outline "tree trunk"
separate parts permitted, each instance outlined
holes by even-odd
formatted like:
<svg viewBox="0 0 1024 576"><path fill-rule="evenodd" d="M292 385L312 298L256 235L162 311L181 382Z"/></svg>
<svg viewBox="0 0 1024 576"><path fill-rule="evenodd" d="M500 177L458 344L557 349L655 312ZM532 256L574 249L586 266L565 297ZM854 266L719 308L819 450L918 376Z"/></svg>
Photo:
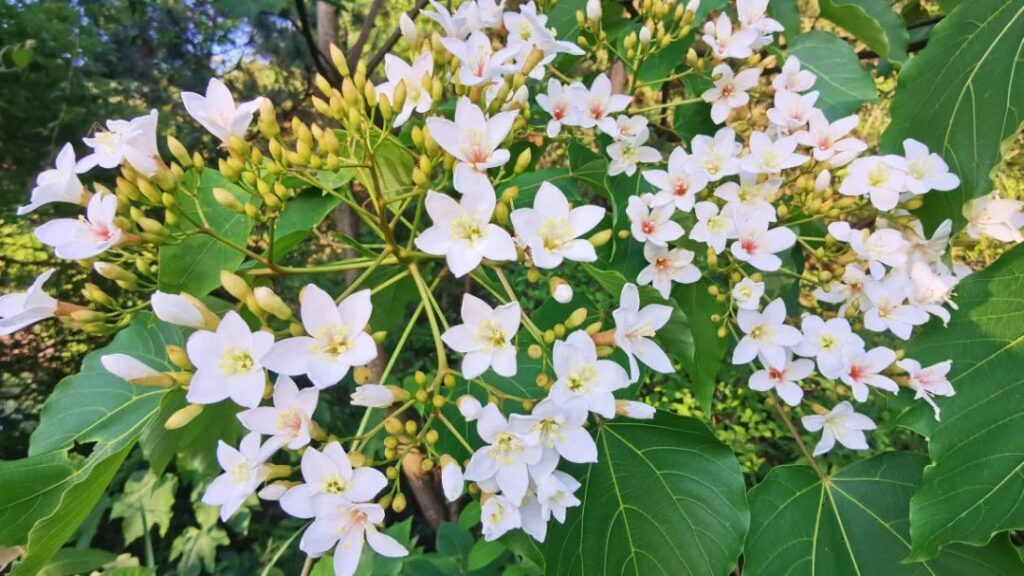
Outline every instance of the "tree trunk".
<svg viewBox="0 0 1024 576"><path fill-rule="evenodd" d="M330 46L339 42L338 12L336 7L322 0L317 2L316 14L317 18L317 45L320 52L325 55L330 54ZM359 222L357 216L347 205L341 204L332 212L332 221L334 229L352 239L358 238L359 228ZM353 282L358 274L356 270L344 271L345 283ZM345 249L343 253L344 257L351 257L354 252L350 249ZM336 73L329 80L336 83L339 79Z"/></svg>

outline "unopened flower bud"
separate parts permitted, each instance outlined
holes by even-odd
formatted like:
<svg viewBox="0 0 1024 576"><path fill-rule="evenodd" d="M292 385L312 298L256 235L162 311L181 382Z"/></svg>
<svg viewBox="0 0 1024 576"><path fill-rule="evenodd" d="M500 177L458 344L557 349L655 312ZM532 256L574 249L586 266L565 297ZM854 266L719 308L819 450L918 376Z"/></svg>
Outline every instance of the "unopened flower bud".
<svg viewBox="0 0 1024 576"><path fill-rule="evenodd" d="M593 235L588 239L591 244L595 247L599 247L603 246L608 243L611 239L613 233L612 229L605 229Z"/></svg>
<svg viewBox="0 0 1024 576"><path fill-rule="evenodd" d="M222 206L236 213L243 213L245 209L243 205L234 194L224 188L216 187L212 191L216 202Z"/></svg>
<svg viewBox="0 0 1024 576"><path fill-rule="evenodd" d="M205 405L197 404L192 404L173 413L164 424L165 429L170 430L174 430L179 429L185 426L202 413Z"/></svg>
<svg viewBox="0 0 1024 576"><path fill-rule="evenodd" d="M514 169L515 174L521 174L527 170L532 160L532 152L530 148L526 148L521 152L516 161Z"/></svg>
<svg viewBox="0 0 1024 576"><path fill-rule="evenodd" d="M589 21L595 24L601 20L602 16L602 9L600 0L588 0L586 3L586 16Z"/></svg>
<svg viewBox="0 0 1024 576"><path fill-rule="evenodd" d="M636 419L653 419L656 413L656 409L649 405L641 402L622 400L616 400L616 413L621 416L624 416Z"/></svg>
<svg viewBox="0 0 1024 576"><path fill-rule="evenodd" d="M261 286L255 288L253 291L256 301L260 308L269 313L282 320L289 320L293 315L292 311L276 293L270 287Z"/></svg>
<svg viewBox="0 0 1024 576"><path fill-rule="evenodd" d="M345 77L349 75L349 69L345 58L338 46L332 43L329 49L330 57L335 67L342 76Z"/></svg>
<svg viewBox="0 0 1024 576"><path fill-rule="evenodd" d="M478 399L470 395L463 395L456 400L457 406L461 414L466 421L473 421L477 419L482 409L482 405Z"/></svg>
<svg viewBox="0 0 1024 576"><path fill-rule="evenodd" d="M555 301L562 304L565 304L571 301L573 297L573 289L565 280L557 276L553 276L549 281L549 286L551 294Z"/></svg>
<svg viewBox="0 0 1024 576"><path fill-rule="evenodd" d="M573 312L565 322L565 327L569 329L574 329L582 324L586 319L588 315L588 310L584 307L580 307L573 311Z"/></svg>
<svg viewBox="0 0 1024 576"><path fill-rule="evenodd" d="M245 302L252 294L252 290L246 281L239 276L223 269L220 274L220 278L221 284L227 292L240 302Z"/></svg>
<svg viewBox="0 0 1024 576"><path fill-rule="evenodd" d="M407 13L403 13L400 17L399 25L402 35L405 40L411 47L418 43L419 38L419 34L414 22Z"/></svg>
<svg viewBox="0 0 1024 576"><path fill-rule="evenodd" d="M641 28L638 36L641 46L646 46L650 44L652 36L651 30L646 25Z"/></svg>
<svg viewBox="0 0 1024 576"><path fill-rule="evenodd" d="M194 369L185 349L180 346L174 345L167 345L165 350L169 360L176 366L184 370L190 370Z"/></svg>

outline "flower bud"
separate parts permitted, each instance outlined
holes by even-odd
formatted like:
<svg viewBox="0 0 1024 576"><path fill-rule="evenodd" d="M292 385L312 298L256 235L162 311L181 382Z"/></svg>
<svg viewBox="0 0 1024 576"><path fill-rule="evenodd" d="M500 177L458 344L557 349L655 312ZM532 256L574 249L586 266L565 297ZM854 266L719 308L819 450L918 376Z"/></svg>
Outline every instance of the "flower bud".
<svg viewBox="0 0 1024 576"><path fill-rule="evenodd" d="M482 405L478 399L470 395L463 395L456 400L457 407L466 421L475 421L482 409Z"/></svg>
<svg viewBox="0 0 1024 576"><path fill-rule="evenodd" d="M215 187L212 192L215 200L217 203L234 212L239 213L244 213L244 207L237 197L229 191L224 188L219 187Z"/></svg>
<svg viewBox="0 0 1024 576"><path fill-rule="evenodd" d="M170 430L174 430L179 429L185 426L202 413L204 406L200 404L192 404L173 413L164 424L165 429Z"/></svg>
<svg viewBox="0 0 1024 576"><path fill-rule="evenodd" d="M553 276L549 281L549 286L550 292L555 301L562 304L565 304L571 301L573 297L573 289L565 280L557 276Z"/></svg>
<svg viewBox="0 0 1024 576"><path fill-rule="evenodd" d="M593 235L588 239L591 244L595 247L599 247L603 246L608 243L611 239L613 233L612 229L605 229Z"/></svg>
<svg viewBox="0 0 1024 576"><path fill-rule="evenodd" d="M260 308L269 313L282 320L289 320L293 315L292 311L276 293L270 287L261 286L255 288L253 291L256 301Z"/></svg>
<svg viewBox="0 0 1024 576"><path fill-rule="evenodd" d="M364 384L358 386L352 395L351 400L351 404L358 406L381 408L388 407L395 403L405 401L410 398L409 392L396 386L375 384Z"/></svg>
<svg viewBox="0 0 1024 576"><path fill-rule="evenodd" d="M532 152L530 148L527 148L521 152L516 161L514 169L515 174L521 174L527 170L532 160Z"/></svg>
<svg viewBox="0 0 1024 576"><path fill-rule="evenodd" d="M645 46L649 45L651 41L652 35L650 28L645 24L641 29L639 33L639 41L641 46Z"/></svg>
<svg viewBox="0 0 1024 576"><path fill-rule="evenodd" d="M419 34L414 22L407 13L403 13L400 17L399 26L402 35L406 42L413 48L418 42L419 38Z"/></svg>
<svg viewBox="0 0 1024 576"><path fill-rule="evenodd" d="M165 349L169 360L176 366L184 370L193 370L194 368L184 348L176 345L167 345Z"/></svg>
<svg viewBox="0 0 1024 576"><path fill-rule="evenodd" d="M640 402L621 400L616 400L616 411L617 415L638 419L653 419L656 413L656 409L650 405Z"/></svg>
<svg viewBox="0 0 1024 576"><path fill-rule="evenodd" d="M252 294L252 290L246 281L237 275L223 269L220 274L220 282L227 292L240 302L245 302Z"/></svg>
<svg viewBox="0 0 1024 576"><path fill-rule="evenodd" d="M602 19L602 9L600 0L588 0L586 3L586 16L589 21L596 24Z"/></svg>
<svg viewBox="0 0 1024 576"><path fill-rule="evenodd" d="M343 78L349 76L349 69L345 58L338 46L332 43L329 49L330 57L333 64Z"/></svg>
<svg viewBox="0 0 1024 576"><path fill-rule="evenodd" d="M574 329L581 325L586 319L588 315L588 310L584 307L580 307L573 311L573 312L565 322L566 329Z"/></svg>
<svg viewBox="0 0 1024 576"><path fill-rule="evenodd" d="M539 359L543 354L543 349L537 344L531 344L527 350L528 356L533 359Z"/></svg>

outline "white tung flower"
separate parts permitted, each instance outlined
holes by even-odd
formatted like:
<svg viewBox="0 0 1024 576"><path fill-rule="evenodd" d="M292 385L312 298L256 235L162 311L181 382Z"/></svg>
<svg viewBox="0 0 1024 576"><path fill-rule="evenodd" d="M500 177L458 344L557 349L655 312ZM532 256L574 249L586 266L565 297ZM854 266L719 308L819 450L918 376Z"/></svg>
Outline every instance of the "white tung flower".
<svg viewBox="0 0 1024 576"><path fill-rule="evenodd" d="M392 537L379 531L377 526L383 522L385 514L383 508L378 504L362 503L353 503L339 496L332 495L323 498L321 506L322 511L305 531L300 542L300 549L312 556L319 556L334 547L333 566L335 576L351 576L356 572L365 542L376 553L386 557L403 557L408 555L408 550Z"/></svg>
<svg viewBox="0 0 1024 576"><path fill-rule="evenodd" d="M321 513L325 497L339 497L349 502L362 503L370 501L387 486L387 479L380 471L370 467L362 467L354 468L344 448L337 442L329 442L321 452L310 446L302 453L301 466L303 483L292 486L280 500L281 508L290 515L299 518L313 518Z"/></svg>
<svg viewBox="0 0 1024 576"><path fill-rule="evenodd" d="M58 301L46 293L42 287L49 279L56 270L51 268L38 275L26 291L10 293L0 296L0 336L5 336L37 322L53 317L57 313Z"/></svg>
<svg viewBox="0 0 1024 576"><path fill-rule="evenodd" d="M776 91L786 90L787 91L800 93L810 89L814 84L816 80L816 76L811 72L806 70L802 70L800 61L798 57L794 55L790 55L786 59L780 73L773 79L772 86Z"/></svg>
<svg viewBox="0 0 1024 576"><path fill-rule="evenodd" d="M632 237L639 242L651 243L660 246L666 246L668 242L676 240L684 234L683 228L677 223L671 220L674 210L674 205L666 205L652 209L645 199L639 196L629 196L626 213L630 220Z"/></svg>
<svg viewBox="0 0 1024 576"><path fill-rule="evenodd" d="M773 107L768 109L766 115L771 123L788 132L793 132L804 127L815 112L821 112L814 106L819 96L817 91L804 94L782 90L775 93Z"/></svg>
<svg viewBox="0 0 1024 576"><path fill-rule="evenodd" d="M556 78L550 78L548 82L546 93L541 93L536 96L537 105L551 116L546 128L546 133L549 138L554 138L560 133L562 126L575 126L579 124L579 118L580 110L575 99L584 88L581 84L574 84L564 87Z"/></svg>
<svg viewBox="0 0 1024 576"><path fill-rule="evenodd" d="M807 128L795 134L799 143L811 149L813 157L817 162L827 162L830 167L842 167L849 163L867 148L866 142L852 136L848 136L859 123L859 118L856 114L841 118L831 124L820 110L813 110L810 115Z"/></svg>
<svg viewBox="0 0 1024 576"><path fill-rule="evenodd" d="M223 82L216 78L211 78L207 86L205 96L192 92L182 92L181 97L187 112L206 129L226 145L232 136L244 139L247 130L252 121L254 113L258 110L262 100L262 96L236 105L233 96Z"/></svg>
<svg viewBox="0 0 1024 576"><path fill-rule="evenodd" d="M611 93L612 87L610 79L603 72L594 79L589 90L582 88L577 89L577 96L580 108L579 121L580 127L585 128L599 127L603 131L610 134L615 132L615 121L612 117L613 114L623 111L632 102L632 97L627 95L615 95Z"/></svg>
<svg viewBox="0 0 1024 576"><path fill-rule="evenodd" d="M117 167L122 161L126 161L135 170L147 177L153 176L160 166L160 162L156 139L157 111L152 109L149 114L129 120L110 120L106 122L107 130L98 132L91 138L83 138L84 143L93 149L92 153L79 160L76 169L81 174L97 166L108 169Z"/></svg>
<svg viewBox="0 0 1024 576"><path fill-rule="evenodd" d="M266 384L266 375L261 361L274 342L274 336L269 332L259 330L252 332L238 313L232 310L225 315L215 331L200 330L193 333L185 344L189 359L196 368L186 398L192 404L212 404L229 398L238 405L249 408L258 406Z"/></svg>
<svg viewBox="0 0 1024 576"><path fill-rule="evenodd" d="M949 359L923 369L919 362L912 359L906 358L897 362L898 366L908 373L908 386L915 391L915 399L924 399L933 409L936 420L940 420L940 409L933 399L934 395L947 397L955 395L955 391L948 377L952 363Z"/></svg>
<svg viewBox="0 0 1024 576"><path fill-rule="evenodd" d="M483 501L481 508L482 531L486 541L492 541L500 537L509 531L523 526L519 507L509 498L502 495L488 495Z"/></svg>
<svg viewBox="0 0 1024 576"><path fill-rule="evenodd" d="M54 168L44 171L37 176L35 187L31 191L30 203L17 209L17 215L25 215L46 204L57 202L63 202L82 205L87 203L88 195L77 175L75 153L70 143L63 146L56 159Z"/></svg>
<svg viewBox="0 0 1024 576"><path fill-rule="evenodd" d="M636 285L627 282L622 288L619 307L612 312L615 323L615 342L627 356L630 367L630 379L635 382L639 376L638 360L657 372L666 373L674 373L671 361L659 345L652 339L658 330L667 324L672 314L672 308L666 305L652 304L641 307L639 292Z"/></svg>
<svg viewBox="0 0 1024 576"><path fill-rule="evenodd" d="M736 134L732 128L725 127L718 130L714 136L698 135L693 138L691 145L692 153L688 161L688 168L694 172L700 171L706 175L709 181L717 181L721 179L739 173L740 161L737 156L742 148L741 144L736 141Z"/></svg>
<svg viewBox="0 0 1024 576"><path fill-rule="evenodd" d="M926 323L930 317L927 312L907 303L910 285L907 279L891 275L882 281L868 279L863 286L864 293L871 306L864 314L864 326L869 330L877 332L889 331L903 340L909 340L914 327Z"/></svg>
<svg viewBox="0 0 1024 576"><path fill-rule="evenodd" d="M1020 231L1024 226L1024 202L1018 200L1004 199L999 197L997 193L976 198L965 205L964 210L965 216L968 222L965 230L971 238L978 239L987 236L999 241L1017 244L1024 241L1024 236Z"/></svg>
<svg viewBox="0 0 1024 576"><path fill-rule="evenodd" d="M252 431L242 439L238 449L233 448L222 441L218 441L217 459L224 473L214 479L203 495L202 502L209 505L220 506L220 518L225 522L239 509L244 502L268 476L270 468L265 462L269 454L260 444L260 434Z"/></svg>
<svg viewBox="0 0 1024 576"><path fill-rule="evenodd" d="M733 182L727 182L722 184L715 189L714 195L726 201L725 212L739 212L733 216L738 220L762 220L768 222L775 222L777 218L776 210L771 201L777 192L782 183L782 178L768 178L760 182L757 174L741 171L739 175L739 183Z"/></svg>
<svg viewBox="0 0 1024 576"><path fill-rule="evenodd" d="M764 294L765 290L765 286L763 282L756 282L748 277L742 280L733 287L731 294L734 301L740 309L749 310L756 310L760 308L760 300Z"/></svg>
<svg viewBox="0 0 1024 576"><path fill-rule="evenodd" d="M581 398L569 398L562 402L547 398L536 405L530 415L514 414L510 416L510 426L524 437L535 437L545 451L554 456L548 459L555 465L559 457L574 463L583 463L596 462L598 458L596 444L593 438L583 427L588 417L587 402ZM548 474L541 474L534 477L543 477Z"/></svg>
<svg viewBox="0 0 1024 576"><path fill-rule="evenodd" d="M469 169L481 172L503 165L510 160L509 150L499 148L511 130L518 112L512 111L498 113L488 118L481 109L466 97L460 97L456 106L454 121L438 117L427 118L426 122L430 135L439 146L460 162L455 171Z"/></svg>
<svg viewBox="0 0 1024 576"><path fill-rule="evenodd" d="M529 250L534 264L540 268L551 269L561 265L564 259L583 262L593 262L597 257L593 245L581 237L598 225L604 216L605 208L589 205L572 208L564 194L556 186L544 181L539 188L532 208L521 208L512 212L511 220L517 235Z"/></svg>
<svg viewBox="0 0 1024 576"><path fill-rule="evenodd" d="M914 139L906 139L903 144L906 163L905 167L906 173L904 184L911 194L920 195L932 190L947 191L957 188L960 184L960 180L956 175L949 172L948 166L940 155L934 153L930 153L926 145Z"/></svg>
<svg viewBox="0 0 1024 576"><path fill-rule="evenodd" d="M631 177L636 171L638 163L653 163L661 161L661 154L655 148L642 145L649 138L649 128L643 127L633 138L619 139L607 147L606 151L611 159L608 168L608 175L612 176L623 173Z"/></svg>
<svg viewBox="0 0 1024 576"><path fill-rule="evenodd" d="M477 429L482 440L487 443L473 454L464 475L467 480L478 482L494 481L503 494L514 502L520 502L527 492L530 481L529 467L538 463L543 455L543 448L539 441L539 435L535 430L523 434L507 421L495 404L487 404L477 421Z"/></svg>
<svg viewBox="0 0 1024 576"><path fill-rule="evenodd" d="M256 407L239 413L238 418L248 430L270 436L267 445L286 446L292 450L297 450L309 444L312 425L312 416L318 402L319 391L316 387L299 390L294 381L287 376L280 375L275 384L273 394L273 406Z"/></svg>
<svg viewBox="0 0 1024 576"><path fill-rule="evenodd" d="M739 310L737 314L737 322L744 335L737 344L733 352L732 364L743 364L751 361L757 356L766 367L782 369L786 366L787 349L798 345L802 339L801 332L794 327L785 324L786 316L785 304L781 298L774 300L766 306L762 312L751 310Z"/></svg>
<svg viewBox="0 0 1024 576"><path fill-rule="evenodd" d="M712 75L715 79L713 86L700 95L704 101L711 104L711 118L717 125L724 122L732 109L746 106L750 100L748 91L756 86L760 77L760 69L755 67L742 70L736 75L728 64L723 63L713 68Z"/></svg>
<svg viewBox="0 0 1024 576"><path fill-rule="evenodd" d="M760 33L756 30L747 28L734 32L731 20L728 15L723 11L716 20L710 21L704 24L702 40L710 47L715 58L721 60L727 58L745 59L752 54L752 45L759 40Z"/></svg>
<svg viewBox="0 0 1024 576"><path fill-rule="evenodd" d="M701 276L701 271L693 264L694 252L681 248L675 248L671 249L648 242L644 247L644 256L649 264L638 274L637 281L639 285L652 285L665 299L669 298L673 283L689 284L698 281Z"/></svg>
<svg viewBox="0 0 1024 576"><path fill-rule="evenodd" d="M403 60L391 54L386 54L384 59L385 73L388 81L376 86L377 95L385 95L393 104L395 90L399 83L404 83L406 96L402 108L394 118L393 127L400 127L406 123L414 111L421 114L430 110L433 103L431 93L431 83L433 72L433 54L427 51L420 54L411 65Z"/></svg>
<svg viewBox="0 0 1024 576"><path fill-rule="evenodd" d="M811 360L803 359L793 360L791 353L787 351L783 367L767 367L753 373L749 379L748 384L752 390L763 392L774 389L780 398L787 404L791 406L798 406L803 397L803 390L798 383L811 375L814 371L814 364Z"/></svg>
<svg viewBox="0 0 1024 576"><path fill-rule="evenodd" d="M846 366L846 360L854 351L863 350L864 340L854 332L846 318L832 318L827 321L816 315L806 315L801 322L802 341L794 349L795 354L817 360L819 372L824 376L831 379L839 378Z"/></svg>
<svg viewBox="0 0 1024 576"><path fill-rule="evenodd" d="M459 71L459 79L464 86L473 86L486 83L516 71L517 67L509 61L520 52L521 47L517 45L511 45L494 52L492 44L490 37L479 31L473 31L466 40L448 37L440 39L442 44L452 55L458 58L461 65Z"/></svg>
<svg viewBox="0 0 1024 576"><path fill-rule="evenodd" d="M845 360L846 365L840 375L841 381L850 386L855 399L859 402L866 402L868 395L868 386L874 387L898 394L899 387L892 379L882 374L896 359L896 353L891 349L883 346L879 346L867 351L858 348L852 353L848 351Z"/></svg>
<svg viewBox="0 0 1024 576"><path fill-rule="evenodd" d="M622 366L612 360L598 359L596 346L590 335L580 329L572 333L563 341L556 341L553 348L552 364L556 379L549 392L549 398L556 403L564 403L573 398L582 398L589 410L609 419L615 417L615 399L612 392L630 386L629 378Z"/></svg>
<svg viewBox="0 0 1024 576"><path fill-rule="evenodd" d="M803 155L795 153L797 145L797 139L792 136L783 137L773 141L765 132L754 131L749 138L750 153L742 158L739 166L745 171L756 174L764 173L771 174L776 174L784 170L804 164L809 158Z"/></svg>
<svg viewBox="0 0 1024 576"><path fill-rule="evenodd" d="M444 343L454 350L464 354L461 370L464 378L471 379L481 375L490 367L499 375L509 377L514 376L517 371L516 347L511 343L519 329L521 309L517 301L492 308L479 298L467 293L463 298L461 313L463 323L450 328L441 336Z"/></svg>
<svg viewBox="0 0 1024 576"><path fill-rule="evenodd" d="M304 288L301 299L301 317L303 326L308 335L288 338L276 343L263 359L264 366L277 373L290 376L307 375L316 387L321 389L334 385L345 377L351 367L365 365L377 357L377 347L372 337L365 330L372 312L370 290L357 291L335 306L333 298L317 286L310 284Z"/></svg>
<svg viewBox="0 0 1024 576"><path fill-rule="evenodd" d="M899 202L900 194L906 190L905 179L905 162L902 157L890 156L874 156L856 159L850 165L846 176L840 186L839 191L842 195L855 196L868 196L872 205L879 210L886 211L894 209Z"/></svg>
<svg viewBox="0 0 1024 576"><path fill-rule="evenodd" d="M720 213L718 207L714 202L702 201L695 204L694 210L697 220L689 235L689 239L706 244L714 250L716 254L723 251L728 240L736 237L736 228L734 218L729 213Z"/></svg>
<svg viewBox="0 0 1024 576"><path fill-rule="evenodd" d="M836 441L847 448L857 450L866 450L868 447L864 431L876 429L876 425L869 417L855 412L852 405L847 401L842 401L826 414L806 416L802 417L802 424L810 432L822 431L822 436L815 448L812 455L816 456L829 452L834 446Z"/></svg>
<svg viewBox="0 0 1024 576"><path fill-rule="evenodd" d="M432 226L422 231L415 239L415 245L424 252L445 257L452 274L456 277L461 277L477 268L484 258L494 261L514 261L517 256L514 243L507 231L495 224L490 223L496 204L495 193L486 178L463 178L458 180L477 182L479 186L472 189L462 187L464 194L459 201L441 193L429 190L425 202L425 208L433 222Z"/></svg>
<svg viewBox="0 0 1024 576"><path fill-rule="evenodd" d="M672 204L677 209L684 212L692 211L697 194L707 186L708 180L706 174L701 171L692 171L688 165L689 155L682 147L675 147L669 157L667 170L644 170L641 176L658 190L651 203L656 207Z"/></svg>
<svg viewBox="0 0 1024 576"><path fill-rule="evenodd" d="M80 260L96 256L119 244L124 238L124 232L116 225L117 197L109 193L101 192L92 196L87 206L85 217L73 218L63 218L51 220L36 228L35 235L43 244L53 247L57 257L68 260Z"/></svg>
<svg viewBox="0 0 1024 576"><path fill-rule="evenodd" d="M781 226L769 229L764 222L759 222L750 219L738 231L737 238L731 246L731 252L738 260L743 261L760 270L770 272L780 269L783 261L776 254L792 247L795 243L797 238L795 233L788 228Z"/></svg>

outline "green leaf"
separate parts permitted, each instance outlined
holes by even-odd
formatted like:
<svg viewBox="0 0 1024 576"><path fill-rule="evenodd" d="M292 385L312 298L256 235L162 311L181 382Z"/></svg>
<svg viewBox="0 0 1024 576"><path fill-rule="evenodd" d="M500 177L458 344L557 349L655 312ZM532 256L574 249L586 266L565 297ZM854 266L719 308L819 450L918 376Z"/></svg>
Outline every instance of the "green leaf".
<svg viewBox="0 0 1024 576"><path fill-rule="evenodd" d="M577 493L582 505L569 510L564 524L552 523L543 549L547 573L580 575L601 574L682 574L727 575L734 569L749 523L743 477L735 456L698 420L659 412L652 421L614 420L602 423L596 430L599 462L569 469L583 484Z"/></svg>
<svg viewBox="0 0 1024 576"><path fill-rule="evenodd" d="M65 378L59 383L43 407L39 425L31 437L29 454L34 455L70 447L76 443L97 443L92 452L103 451L109 454L134 441L152 423L167 389L135 386L111 374L101 365L100 358L106 354L123 353L138 359L158 370L176 370L166 357L165 349L168 344L183 346L185 338L177 327L158 321L151 313L143 312L137 315L129 326L118 333L109 345L86 355L79 373Z"/></svg>
<svg viewBox="0 0 1024 576"><path fill-rule="evenodd" d="M500 558L507 550L506 546L498 541L477 540L473 545L469 552L467 562L467 570L474 571L483 569L490 565Z"/></svg>
<svg viewBox="0 0 1024 576"><path fill-rule="evenodd" d="M701 100L678 106L674 109L673 124L675 130L683 141L688 142L696 135L713 135L719 127L712 120L710 115L711 105ZM699 96L713 85L708 77L694 75L686 77L683 81L688 95L692 97Z"/></svg>
<svg viewBox="0 0 1024 576"><path fill-rule="evenodd" d="M819 0L820 15L852 34L882 58L901 63L907 61L907 47L909 38L905 23L900 15L893 10L888 0Z"/></svg>
<svg viewBox="0 0 1024 576"><path fill-rule="evenodd" d="M689 375L695 386L695 395L706 414L711 414L711 403L717 376L721 366L726 347L726 340L717 336L718 325L712 322L710 316L724 312L724 306L708 293L709 282L701 281L691 284L680 284L675 286L672 292L673 299L687 318L694 345L693 356L683 359L683 366Z"/></svg>
<svg viewBox="0 0 1024 576"><path fill-rule="evenodd" d="M190 234L182 242L161 246L159 253L159 266L158 282L160 290L172 293L187 292L197 297L204 296L220 285L220 271L236 271L245 258L241 252L205 234ZM203 170L199 183L198 202L181 190L176 194L182 216L181 227L185 230L195 229L185 218L202 223L204 215L206 224L209 228L240 247L245 247L251 228L251 222L245 215L234 212L217 203L213 195L213 188L223 188L231 192L244 204L251 197L229 181L217 171L208 168Z"/></svg>
<svg viewBox="0 0 1024 576"><path fill-rule="evenodd" d="M275 241L273 251L274 258L279 259L301 243L341 201L335 196L322 194L316 190L311 189L304 192L287 202L284 210L275 225Z"/></svg>
<svg viewBox="0 0 1024 576"><path fill-rule="evenodd" d="M818 77L814 87L820 94L817 105L831 121L855 112L862 104L878 100L877 92L870 73L863 69L855 53L849 44L830 33L817 30L813 30L792 38L786 54L798 56L802 67L814 73Z"/></svg>
<svg viewBox="0 0 1024 576"><path fill-rule="evenodd" d="M113 502L110 519L122 518L122 530L125 544L129 545L156 526L161 537L166 536L173 515L172 508L174 504L177 485L177 477L170 475L158 476L150 471L136 471L126 482L122 495Z"/></svg>
<svg viewBox="0 0 1024 576"><path fill-rule="evenodd" d="M103 494L134 444L130 442L121 447L120 451L101 458L96 452L78 472L69 477L67 491L63 494L57 507L45 516L41 514L42 519L36 522L29 533L24 556L14 567L9 576L36 576L39 571L72 536L91 511Z"/></svg>
<svg viewBox="0 0 1024 576"><path fill-rule="evenodd" d="M772 470L767 477L750 491L751 527L744 551L744 574L749 576L787 574L794 576L820 574L852 574L897 576L947 574L975 574L1002 575L1019 574L1024 567L1007 539L985 548L957 546L931 562L903 564L902 560L910 550L908 530L908 503L921 478L921 471L928 460L921 454L891 452L852 464L824 481L809 467L801 465L780 466Z"/></svg>
<svg viewBox="0 0 1024 576"><path fill-rule="evenodd" d="M173 541L170 556L171 561L178 559L176 573L180 576L197 576L205 569L208 573L213 573L216 565L216 551L218 547L230 545L230 540L226 532L218 527L212 527L201 529L194 526L189 526Z"/></svg>
<svg viewBox="0 0 1024 576"><path fill-rule="evenodd" d="M0 547L10 547L24 543L33 525L42 515L56 506L67 487L74 479L84 463L81 459L70 460L65 453L60 451L31 456L25 459L9 461L0 461L0 489L5 497L0 502Z"/></svg>
<svg viewBox="0 0 1024 576"><path fill-rule="evenodd" d="M1024 248L1017 247L984 271L967 277L956 287L958 308L947 327L933 325L914 339L906 354L926 366L951 358L953 362L949 378L956 391L956 396L938 399L943 415L930 437L929 450L933 464L925 471L923 485L912 500L911 525L915 559L934 558L940 547L955 541L983 545L998 531L1024 528L1024 503L1019 496L1024 492L1024 436L1020 432L1024 419L1024 308L1021 296L1024 286Z"/></svg>
<svg viewBox="0 0 1024 576"><path fill-rule="evenodd" d="M770 15L784 27L784 34L789 41L801 33L801 15L797 0L776 0L769 3L768 7Z"/></svg>
<svg viewBox="0 0 1024 576"><path fill-rule="evenodd" d="M441 522L437 530L436 537L436 548L439 553L452 556L466 556L474 544L474 538L470 532L461 528L458 524L450 522Z"/></svg>
<svg viewBox="0 0 1024 576"><path fill-rule="evenodd" d="M38 576L73 576L77 574L86 574L116 560L117 555L109 551L89 548L82 549L72 548L65 548L58 551L52 558L40 571Z"/></svg>
<svg viewBox="0 0 1024 576"><path fill-rule="evenodd" d="M1024 74L1017 73L1016 68L1024 59L1024 3L1011 0L975 0L965 3L935 26L926 48L908 63L901 72L891 108L892 122L882 136L880 146L883 152L902 154L903 139L915 138L946 159L951 171L960 177L961 185L957 190L928 194L919 215L931 228L950 217L958 227L964 222L961 209L965 201L992 191L989 172L1000 161L1000 142L1016 132L1024 119Z"/></svg>

